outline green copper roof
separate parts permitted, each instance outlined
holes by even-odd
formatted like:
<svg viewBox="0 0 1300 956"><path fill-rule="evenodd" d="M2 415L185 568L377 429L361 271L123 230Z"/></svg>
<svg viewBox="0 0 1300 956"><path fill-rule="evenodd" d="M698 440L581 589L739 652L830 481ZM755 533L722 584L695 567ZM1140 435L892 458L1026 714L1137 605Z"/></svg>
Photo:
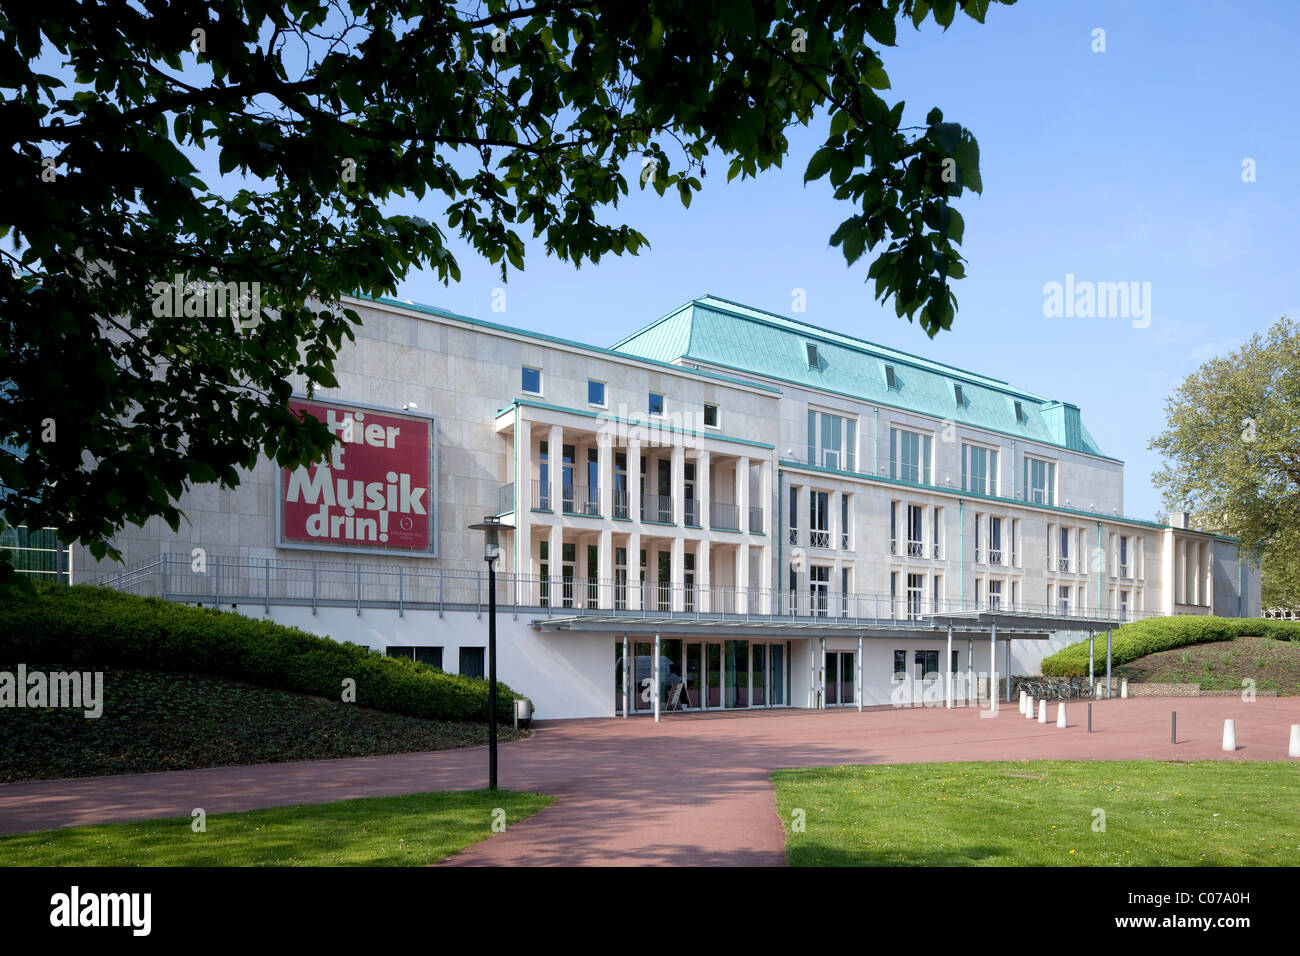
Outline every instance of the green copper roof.
<svg viewBox="0 0 1300 956"><path fill-rule="evenodd" d="M1017 389L1006 382L708 295L694 300L614 345L613 350L661 362L698 362L734 372L756 374L787 382L841 394L866 401L1104 457L1081 421L1078 407ZM889 385L887 367L893 369L894 386ZM1020 404L1023 421L1017 419L1016 404ZM957 385L961 393L961 405L957 400Z"/></svg>

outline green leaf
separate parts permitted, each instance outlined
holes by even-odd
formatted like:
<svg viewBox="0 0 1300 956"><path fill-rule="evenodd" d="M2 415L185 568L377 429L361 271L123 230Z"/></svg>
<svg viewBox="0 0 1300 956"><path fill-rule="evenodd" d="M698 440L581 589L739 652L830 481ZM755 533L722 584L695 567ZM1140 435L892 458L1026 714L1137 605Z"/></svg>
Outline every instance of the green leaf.
<svg viewBox="0 0 1300 956"><path fill-rule="evenodd" d="M806 183L819 179L827 173L835 159L837 151L830 147L823 147L814 153L806 169L803 180Z"/></svg>

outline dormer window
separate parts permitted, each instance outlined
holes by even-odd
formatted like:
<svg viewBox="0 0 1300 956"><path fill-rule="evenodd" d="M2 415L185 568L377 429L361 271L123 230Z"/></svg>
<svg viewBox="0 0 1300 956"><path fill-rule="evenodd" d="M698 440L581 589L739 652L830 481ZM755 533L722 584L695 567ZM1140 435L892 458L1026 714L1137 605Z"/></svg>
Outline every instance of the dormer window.
<svg viewBox="0 0 1300 956"><path fill-rule="evenodd" d="M818 348L814 343L806 343L806 349L807 361L809 369L820 369L820 360Z"/></svg>
<svg viewBox="0 0 1300 956"><path fill-rule="evenodd" d="M954 384L955 402L958 407L964 407L966 403L964 398L963 389L960 384Z"/></svg>
<svg viewBox="0 0 1300 956"><path fill-rule="evenodd" d="M899 389L898 381L894 366L890 365L885 365L885 371L886 381L888 389L895 390Z"/></svg>
<svg viewBox="0 0 1300 956"><path fill-rule="evenodd" d="M1023 408L1022 402L1015 400L1014 405L1015 413L1017 422L1022 424L1028 422L1028 417Z"/></svg>

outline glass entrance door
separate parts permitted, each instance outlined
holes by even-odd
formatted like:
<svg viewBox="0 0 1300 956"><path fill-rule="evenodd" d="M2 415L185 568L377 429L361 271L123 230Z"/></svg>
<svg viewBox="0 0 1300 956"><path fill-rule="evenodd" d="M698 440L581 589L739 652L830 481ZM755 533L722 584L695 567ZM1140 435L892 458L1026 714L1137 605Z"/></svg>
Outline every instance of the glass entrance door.
<svg viewBox="0 0 1300 956"><path fill-rule="evenodd" d="M633 664L633 681L632 685L633 711L643 713L652 711L654 707L655 680L652 668L653 664L653 645L649 642L636 642Z"/></svg>
<svg viewBox="0 0 1300 956"><path fill-rule="evenodd" d="M856 681L855 652L827 652L826 657L825 688L825 701L827 706L852 705L855 701L855 685Z"/></svg>
<svg viewBox="0 0 1300 956"><path fill-rule="evenodd" d="M697 709L702 707L704 702L703 687L703 680L704 676L702 646L699 642L689 642L686 646L685 682L682 705L684 709Z"/></svg>
<svg viewBox="0 0 1300 956"><path fill-rule="evenodd" d="M767 702L767 679L766 666L768 645L760 643L753 643L751 653L752 675L752 693L751 706L765 706Z"/></svg>
<svg viewBox="0 0 1300 956"><path fill-rule="evenodd" d="M721 688L722 670L722 643L708 643L706 649L705 685L704 698L706 708L720 708L722 704L722 692Z"/></svg>
<svg viewBox="0 0 1300 956"><path fill-rule="evenodd" d="M785 704L785 647L781 644L772 644L769 649L770 653L768 694L769 705L777 706Z"/></svg>

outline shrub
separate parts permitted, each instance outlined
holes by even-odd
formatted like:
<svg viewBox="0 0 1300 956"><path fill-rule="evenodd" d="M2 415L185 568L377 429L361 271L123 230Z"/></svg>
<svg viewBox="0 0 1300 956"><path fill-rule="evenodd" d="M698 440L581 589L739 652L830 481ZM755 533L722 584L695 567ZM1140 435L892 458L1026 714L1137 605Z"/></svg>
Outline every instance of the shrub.
<svg viewBox="0 0 1300 956"><path fill-rule="evenodd" d="M230 612L185 606L155 598L143 598L103 588L43 586L32 596L13 596L0 607L0 662L23 662L74 669L114 666L203 674L240 680L259 686L311 694L336 701L340 700L345 677L356 680L356 703L378 710L432 719L487 720L489 688L487 680L447 674L411 659L387 657L353 643L342 643L296 629ZM498 681L498 718L510 719L517 694Z"/></svg>
<svg viewBox="0 0 1300 956"><path fill-rule="evenodd" d="M1257 619L1242 619L1207 616L1175 616L1149 618L1125 624L1112 633L1111 648L1113 665L1125 664L1154 653L1191 645L1230 640L1242 634L1261 634L1263 625L1286 623ZM1042 674L1057 676L1086 676L1088 672L1088 640L1070 645L1042 660ZM1106 642L1103 634L1094 641L1094 672L1104 672L1106 660Z"/></svg>

